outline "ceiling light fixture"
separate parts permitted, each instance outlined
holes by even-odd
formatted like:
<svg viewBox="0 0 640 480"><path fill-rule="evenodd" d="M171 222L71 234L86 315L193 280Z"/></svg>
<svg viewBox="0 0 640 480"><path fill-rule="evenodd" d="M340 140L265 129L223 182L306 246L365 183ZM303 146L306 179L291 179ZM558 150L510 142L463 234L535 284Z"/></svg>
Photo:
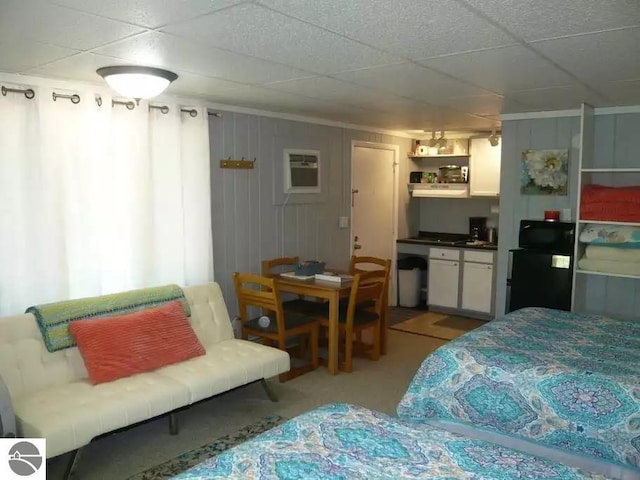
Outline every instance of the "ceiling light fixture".
<svg viewBox="0 0 640 480"><path fill-rule="evenodd" d="M436 143L441 147L446 147L447 145L447 140L445 137L445 133L442 129L440 138L438 138Z"/></svg>
<svg viewBox="0 0 640 480"><path fill-rule="evenodd" d="M491 134L488 138L489 142L490 142L491 146L498 146L500 137L497 135L495 129L493 129Z"/></svg>
<svg viewBox="0 0 640 480"><path fill-rule="evenodd" d="M432 137L429 142L429 146L432 147L436 147L437 145L436 133L434 129L432 132Z"/></svg>
<svg viewBox="0 0 640 480"><path fill-rule="evenodd" d="M103 78L111 88L124 97L133 98L137 100L151 98L160 94L168 87L170 83L177 79L178 75L170 71L158 68L142 66L110 66L100 68L95 72Z"/></svg>

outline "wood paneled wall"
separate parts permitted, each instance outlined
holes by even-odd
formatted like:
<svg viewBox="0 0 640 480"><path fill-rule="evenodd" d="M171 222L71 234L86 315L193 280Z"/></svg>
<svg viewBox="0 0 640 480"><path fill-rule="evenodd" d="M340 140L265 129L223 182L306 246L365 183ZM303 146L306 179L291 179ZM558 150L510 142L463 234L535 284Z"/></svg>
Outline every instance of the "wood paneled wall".
<svg viewBox="0 0 640 480"><path fill-rule="evenodd" d="M567 208L572 208L572 219L575 220L575 208L577 196L580 122L579 117L568 117L528 120L504 121L502 127L502 136L499 228L498 236L499 240L496 297L496 312L498 316L504 314L506 303L506 286L509 250L518 247L519 222L523 219L544 219L544 210L561 210ZM521 195L520 187L522 152L528 149L562 149L569 148L569 183L567 196Z"/></svg>
<svg viewBox="0 0 640 480"><path fill-rule="evenodd" d="M351 140L357 140L400 145L399 169L400 185L405 185L410 173L406 154L412 147L409 139L348 129L231 112L221 112L221 117L210 116L211 186L212 220L215 280L220 284L231 316L236 314L237 306L231 278L233 271L259 272L261 259L297 255L302 259L319 259L334 267L347 268L350 254L350 229L339 229L339 216L350 216L350 174ZM321 158L322 194L285 194L282 189L283 169L283 153L285 148L319 149ZM410 230L417 231L418 213L410 208L408 193L401 187L398 217L398 237L407 236ZM220 169L220 159L257 159L253 170Z"/></svg>
<svg viewBox="0 0 640 480"><path fill-rule="evenodd" d="M518 229L520 219L542 219L544 210L571 208L573 221L577 219L576 202L577 197L580 123L580 117L555 118L509 121L502 122L502 164L499 224L499 240L496 307L498 316L505 312L508 251L518 246ZM597 115L595 121L595 151L594 166L603 168L612 167L640 167L640 114L618 114L614 115ZM640 317L640 280L609 277L578 275L576 286L577 310L623 317ZM520 194L521 151L528 149L552 149L569 147L569 190L567 196L537 196ZM624 174L606 174L598 178L592 178L592 182L610 182Z"/></svg>

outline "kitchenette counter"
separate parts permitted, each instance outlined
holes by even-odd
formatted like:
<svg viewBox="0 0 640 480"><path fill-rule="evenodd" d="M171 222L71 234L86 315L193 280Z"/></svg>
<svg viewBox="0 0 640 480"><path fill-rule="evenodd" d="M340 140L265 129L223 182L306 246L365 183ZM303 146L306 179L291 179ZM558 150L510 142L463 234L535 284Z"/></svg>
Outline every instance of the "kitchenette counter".
<svg viewBox="0 0 640 480"><path fill-rule="evenodd" d="M433 234L421 235L397 240L397 243L402 244L410 244L443 247L467 249L494 250L494 252L498 248L497 244L479 243L470 242L468 235L456 234Z"/></svg>

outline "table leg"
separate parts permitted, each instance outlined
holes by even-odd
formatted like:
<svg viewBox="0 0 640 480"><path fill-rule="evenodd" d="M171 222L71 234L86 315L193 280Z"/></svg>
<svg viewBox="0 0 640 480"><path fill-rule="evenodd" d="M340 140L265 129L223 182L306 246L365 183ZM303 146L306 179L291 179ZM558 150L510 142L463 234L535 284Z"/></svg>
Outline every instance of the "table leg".
<svg viewBox="0 0 640 480"><path fill-rule="evenodd" d="M331 294L329 301L329 320L328 343L328 369L330 374L334 375L338 373L339 367L339 298L338 292L337 291Z"/></svg>

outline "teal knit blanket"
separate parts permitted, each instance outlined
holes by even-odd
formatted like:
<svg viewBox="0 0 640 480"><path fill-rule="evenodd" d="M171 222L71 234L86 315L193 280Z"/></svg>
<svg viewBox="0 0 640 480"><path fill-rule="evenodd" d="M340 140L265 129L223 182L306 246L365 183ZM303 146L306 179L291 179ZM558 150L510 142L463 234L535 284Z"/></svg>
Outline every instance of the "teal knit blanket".
<svg viewBox="0 0 640 480"><path fill-rule="evenodd" d="M79 319L109 317L160 306L171 301L181 300L186 316L191 316L190 308L181 288L175 284L165 286L133 290L119 293L32 306L27 309L25 313L31 313L35 316L45 344L49 352L53 352L75 346L76 342L69 331L69 322Z"/></svg>

